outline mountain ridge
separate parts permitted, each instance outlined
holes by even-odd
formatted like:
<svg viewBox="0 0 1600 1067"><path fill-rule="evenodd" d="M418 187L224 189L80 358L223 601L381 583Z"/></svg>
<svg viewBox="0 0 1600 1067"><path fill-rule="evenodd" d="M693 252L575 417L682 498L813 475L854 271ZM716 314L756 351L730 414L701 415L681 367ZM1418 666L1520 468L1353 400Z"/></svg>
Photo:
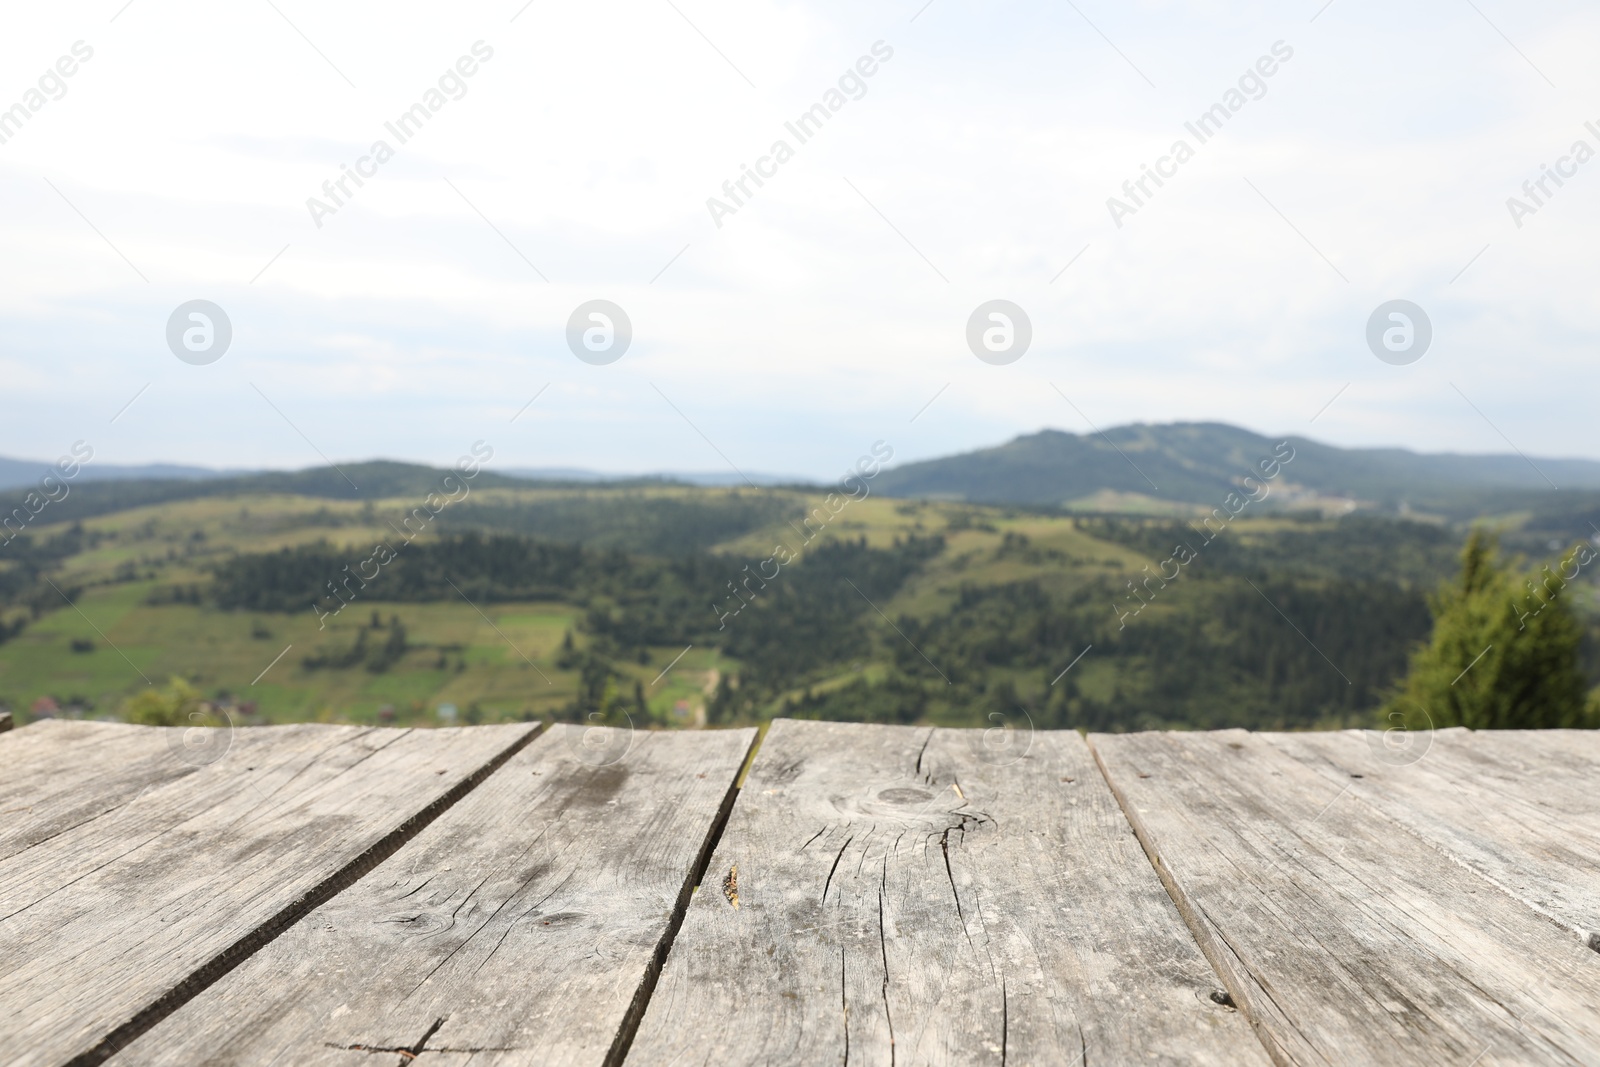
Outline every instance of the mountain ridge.
<svg viewBox="0 0 1600 1067"><path fill-rule="evenodd" d="M1581 459L1530 459L1521 455L1424 453L1398 448L1345 449L1298 435L1271 437L1222 423L1133 424L1084 435L1049 429L1021 435L1003 444L956 455L909 463L884 471L875 488L889 496L957 499L973 503L1067 507L1103 492L1131 493L1180 504L1215 505L1283 441L1294 448L1294 458L1283 465L1280 484L1299 487L1317 495L1388 507L1481 494L1600 489L1600 462Z"/></svg>
<svg viewBox="0 0 1600 1067"><path fill-rule="evenodd" d="M1095 501L1138 501L1182 508L1214 507L1285 440L1295 451L1276 480L1280 502L1333 503L1402 511L1430 504L1454 511L1471 510L1488 501L1543 499L1557 491L1600 491L1600 461L1501 454L1424 453L1402 448L1343 448L1298 435L1272 437L1217 421L1156 424L1135 423L1085 435L1051 428L1017 436L1002 444L886 468L874 479L872 490L890 497L936 499L982 504L1110 510ZM331 498L368 498L430 492L446 469L391 460L372 460L291 471L219 470L175 464L84 464L74 483L100 483L94 494L150 502L232 492L275 491ZM490 468L479 485L617 488L663 485L735 488L745 483L740 475L699 472L620 475L569 468ZM0 457L0 495L21 496L51 469L47 463ZM750 476L762 488L816 486L804 478L766 474Z"/></svg>

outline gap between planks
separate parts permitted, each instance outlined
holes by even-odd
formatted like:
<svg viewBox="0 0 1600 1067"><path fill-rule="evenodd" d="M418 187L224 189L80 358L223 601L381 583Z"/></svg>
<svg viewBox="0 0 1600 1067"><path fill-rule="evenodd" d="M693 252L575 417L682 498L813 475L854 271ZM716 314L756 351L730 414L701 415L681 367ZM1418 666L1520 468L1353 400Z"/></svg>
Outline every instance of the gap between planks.
<svg viewBox="0 0 1600 1067"><path fill-rule="evenodd" d="M1294 1062L1271 1036L1253 1009L1247 991L1231 979L1232 973L1205 923L1201 921L1178 886L1175 877L1162 861L1155 843L1133 811L1124 792L1113 778L1101 752L1087 733L1084 738L1095 764L1152 867L1233 1007L1244 1017L1269 1058L1279 1067L1296 1067Z"/></svg>
<svg viewBox="0 0 1600 1067"><path fill-rule="evenodd" d="M394 853L485 780L491 774L543 732L545 723L539 723L441 796L393 830L309 892L221 952L86 1051L67 1061L66 1067L97 1067L189 1002L300 920L347 888Z"/></svg>
<svg viewBox="0 0 1600 1067"><path fill-rule="evenodd" d="M619 1029L616 1039L603 1063L603 1067L621 1067L628 1054L688 910L690 900L701 885L715 850L721 839L736 800L766 732L759 731L752 739L734 782L727 791L695 862L678 895L666 928Z"/></svg>
<svg viewBox="0 0 1600 1067"><path fill-rule="evenodd" d="M556 724L399 851L110 1061L131 1066L180 1062L350 1064L334 1050L486 1055L489 1063L617 1063L627 1053L636 1015L649 998L672 932L708 862L709 841L731 809L732 784L755 739L755 730L650 732L627 744L631 757L586 767L577 739L624 732ZM373 932L387 922L411 923L425 914L448 916L393 937ZM529 938L541 917L558 921L550 940ZM619 943L603 953L584 931ZM437 1024L419 1041L416 1034L429 1019ZM481 974L492 958L498 969Z"/></svg>
<svg viewBox="0 0 1600 1067"><path fill-rule="evenodd" d="M1055 951L1066 929L1047 901L1028 908L1042 862L1058 903L1064 889L1112 892L1110 902L1153 922L1143 948L1158 940L1188 964L1173 978L1168 955L1133 952L1133 959L1160 962L1137 972L1162 978L1135 1006L1165 1026L1133 1043L1159 1049L1162 1039L1195 1040L1215 1057L1189 1056L1191 1062L1271 1062L1245 1034L1248 1021L1215 993L1220 983L1148 862L1076 731L1047 732L1035 761L1015 772L984 766L966 751L976 731L779 720L774 752L759 758L710 862L725 884L693 900L631 1053L630 1063L702 1062L817 1062L826 1056L860 1055L863 1036L870 1058L922 1061L919 1049L939 1062L973 1062L988 1055L1033 1061L1028 1044L1053 1051L1045 1058L1065 1064L1084 1061L1086 1029L1126 1037L1131 1010L1110 1014L1104 951L1132 927L1120 921L1086 935L1077 950ZM1061 858L1060 850L1024 831L1001 834L988 809L925 816L929 802L951 789L961 805L999 803L1005 824L1060 775L1099 787L1063 825L1077 844L1116 846L1124 859L1105 868ZM795 875L816 817L843 816L839 836L854 831L895 839L882 856L868 856L855 833L842 851L830 845L808 865L827 902ZM946 1004L982 1005L981 1028L951 1022ZM821 922L823 911L860 905L859 923ZM1073 994L1075 1029L1058 1016L1056 1001L1063 990ZM922 853L899 855L900 838L926 830ZM1024 935L1028 912L1041 910L1045 940ZM1018 1030L1018 975L1034 999ZM981 848L950 872L959 827L962 848ZM830 1016L824 992L842 989L844 1033L835 1033L841 1001L836 993ZM947 921L956 935L945 944L934 929ZM848 881L857 904L834 899ZM1081 891L1066 910L1091 908ZM1018 776L1039 778L1037 795Z"/></svg>
<svg viewBox="0 0 1600 1067"><path fill-rule="evenodd" d="M1227 734L1221 731L1184 737L1198 746L1156 734L1103 736L1090 742L1098 765L1151 862L1208 960L1275 1062L1442 1062L1435 1057L1464 1053L1463 1063L1480 1041L1476 1062L1528 1062L1529 1054L1545 1058L1572 1043L1591 1052L1600 1030L1583 1021L1588 1009L1572 1010L1597 989L1589 952L1557 939L1535 902L1512 888L1521 882L1494 878L1478 863L1466 862L1439 839L1439 831L1451 829L1450 818L1412 826L1388 803L1402 801L1400 794L1354 795L1363 819L1402 832L1417 866L1398 865L1392 879L1378 878L1382 890L1361 878L1339 890L1333 881L1314 883L1317 888L1330 887L1326 895L1307 897L1314 914L1307 922L1353 920L1335 931L1350 935L1342 945L1325 946L1313 930L1317 966L1311 969L1325 979L1371 961L1371 952L1389 933L1398 947L1418 951L1412 977L1418 979L1416 1004L1408 993L1384 1001L1364 982L1348 989L1329 987L1339 1005L1333 1009L1370 1007L1379 1024L1392 1022L1403 1031L1399 1047L1360 1039L1335 1054L1320 1023L1348 1024L1359 1012L1329 1016L1327 1003L1318 1000L1315 974L1287 971L1270 943L1264 946L1254 925L1219 921L1207 896L1222 892L1197 869L1193 845L1182 837L1182 814L1204 823L1209 792L1195 793L1211 775L1213 783L1229 780L1205 759L1204 743ZM1347 766L1331 777L1290 743L1301 735L1239 733L1228 749L1256 751L1282 766L1283 785L1262 793L1267 777L1254 777L1257 798L1269 806L1252 808L1243 792L1236 807L1219 800L1216 812L1233 831L1291 826L1275 820L1279 801L1299 809L1313 824L1352 788L1348 783L1325 807L1289 783L1321 778L1330 789L1341 779L1362 779L1372 768ZM1538 984L1551 988L1539 975L1564 960L1584 973L1568 968L1566 978L1583 978L1561 992L1560 1004L1549 1004L1528 992ZM1148 770L1160 777L1198 755L1194 778L1176 790L1138 782ZM1363 862L1373 862L1358 846L1372 844L1372 834L1347 827L1339 849L1324 856L1335 864L1349 842ZM1525 841L1510 841L1503 861L1513 873L1533 861L1538 849L1515 855ZM1408 925L1404 919L1423 904L1459 921ZM1395 904L1383 914L1370 913L1360 899L1366 891ZM1395 982L1408 972L1398 964L1391 972L1386 958L1379 971ZM1505 960L1521 960L1521 970L1499 970ZM1225 841L1203 842L1199 848L1227 849ZM1465 1003L1472 1011L1437 1011ZM1463 870L1465 879L1452 880L1448 870ZM1525 1024L1542 1017L1545 1022L1529 1030ZM1284 884L1295 889L1292 872ZM1515 735L1500 735L1508 745ZM1482 841L1495 844L1492 832Z"/></svg>
<svg viewBox="0 0 1600 1067"><path fill-rule="evenodd" d="M95 1047L68 1062L74 1066L101 1063L172 1014L285 931L344 890L405 845L540 735L544 724L539 724L411 819L394 830L317 887L197 970L133 1019L108 1035ZM764 729L752 740L736 781L721 803L714 822L677 897L668 924L604 1061L605 1067L619 1067L625 1061L687 913L690 900L702 884L748 774L766 737ZM1171 899L1195 936L1219 982L1229 992L1271 1054L1273 1045L1259 1034L1259 1025L1244 1008L1244 999L1229 987L1226 969L1218 966L1214 951L1196 926L1152 846L1139 831L1138 822L1128 817L1127 803L1096 751L1095 763Z"/></svg>

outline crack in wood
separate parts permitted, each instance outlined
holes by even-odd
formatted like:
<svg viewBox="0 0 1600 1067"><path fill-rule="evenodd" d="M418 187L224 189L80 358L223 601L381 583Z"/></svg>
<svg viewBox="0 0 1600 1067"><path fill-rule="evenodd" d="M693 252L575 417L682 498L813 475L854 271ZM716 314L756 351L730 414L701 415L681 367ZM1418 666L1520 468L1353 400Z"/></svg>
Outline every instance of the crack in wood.
<svg viewBox="0 0 1600 1067"><path fill-rule="evenodd" d="M343 1046L327 1042L327 1047L355 1051L362 1051L374 1054L381 1053L399 1054L401 1067L415 1060L424 1050L428 1041L443 1025L445 1017L438 1017L418 1041L408 1046L393 1045L387 1046L356 1043Z"/></svg>
<svg viewBox="0 0 1600 1067"><path fill-rule="evenodd" d="M438 1017L419 1040L411 1046L385 1045L374 1045L358 1043L343 1045L325 1041L325 1047L341 1050L367 1052L373 1054L387 1053L400 1055L399 1067L405 1067L419 1058L424 1052L457 1053L472 1054L491 1051L516 1051L516 1046L476 1046L466 1047L444 1046L428 1048L427 1043L439 1030L448 1017Z"/></svg>
<svg viewBox="0 0 1600 1067"><path fill-rule="evenodd" d="M882 986L882 994L889 1037L890 1067L894 1067L896 1056L894 1025L889 999L889 966L887 958L887 944L884 923L884 895L887 885L887 855L885 855L882 876L878 896L878 920L881 952L884 970Z"/></svg>
<svg viewBox="0 0 1600 1067"><path fill-rule="evenodd" d="M928 746L934 736L934 732L931 728L918 753L915 768L917 774L923 774L922 763ZM931 782L931 777L924 776L925 780Z"/></svg>
<svg viewBox="0 0 1600 1067"><path fill-rule="evenodd" d="M1087 1022L1074 1026L1071 1017L1102 1014L1108 977L1131 1009L1124 1025L1096 1026L1096 1061L1151 1062L1167 1049L1196 1064L1266 1066L1244 1019L1203 1000L1216 981L1138 846L1081 737L1064 732L1040 738L1042 758L1001 775L960 766L969 745L955 730L777 721L747 783L762 802L737 813L717 869L727 875L735 843L741 867L759 861L763 903L751 902L756 923L732 920L713 899L695 902L635 1046L635 1060L665 1064L806 1062L897 1067L903 1052L906 1064L1011 1063L1010 977L1020 976L1015 1055L1021 1063L1087 1064ZM951 940L932 848L935 842L968 950ZM1116 965L1115 973L1085 973L1088 947ZM1169 941L1179 962L1171 968L1145 966ZM880 869L874 902L864 864L875 858ZM826 864L821 904L806 886ZM854 873L842 864L858 837L863 847ZM804 763L808 773L798 780L783 777L787 768ZM887 956L890 917L895 920L895 960ZM870 960L872 926L877 925L879 959ZM896 865L895 887L886 884L889 863ZM851 985L849 959L856 958L856 983ZM833 845L835 828L849 839Z"/></svg>
<svg viewBox="0 0 1600 1067"><path fill-rule="evenodd" d="M218 954L89 1049L68 1060L65 1067L97 1067L220 980L225 975L390 857L540 735L542 726L527 731L418 812L395 827L329 877Z"/></svg>
<svg viewBox="0 0 1600 1067"><path fill-rule="evenodd" d="M831 880L835 873L844 853L848 848L853 839L853 835L848 838L838 853L826 879L824 889L822 896L822 902L825 906L828 891L831 884Z"/></svg>
<svg viewBox="0 0 1600 1067"><path fill-rule="evenodd" d="M944 863L959 919L965 934L967 930L958 890L954 881L952 868L949 855L949 835L954 826L944 829L940 841ZM970 946L970 934L966 934L968 938Z"/></svg>
<svg viewBox="0 0 1600 1067"><path fill-rule="evenodd" d="M572 878L572 872L570 868L566 875L541 898L508 923L494 947L472 972L474 976L486 966L499 950L506 940L517 923L533 915L558 892L565 888ZM506 899L506 904L519 895L538 878L549 872L543 868L539 868L536 872L529 874L522 882L516 893ZM502 909L498 908L480 928L485 928ZM542 925L550 925L551 920L545 919Z"/></svg>
<svg viewBox="0 0 1600 1067"><path fill-rule="evenodd" d="M846 950L842 944L840 949L841 963L841 977L840 981L844 1047L843 1054L843 1067L848 1067L850 1050L849 1041L849 1023L848 992L846 976Z"/></svg>
<svg viewBox="0 0 1600 1067"><path fill-rule="evenodd" d="M1001 1067L1005 1067L1008 1053L1008 1036L1009 1010L1008 993L1006 980L1002 977L1001 981L1002 1003L1002 1031L1001 1054Z"/></svg>

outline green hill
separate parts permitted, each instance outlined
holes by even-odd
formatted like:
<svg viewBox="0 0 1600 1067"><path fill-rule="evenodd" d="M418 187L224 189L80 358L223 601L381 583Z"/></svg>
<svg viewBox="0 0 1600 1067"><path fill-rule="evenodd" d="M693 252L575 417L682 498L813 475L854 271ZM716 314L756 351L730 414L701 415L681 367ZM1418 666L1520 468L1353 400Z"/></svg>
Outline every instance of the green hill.
<svg viewBox="0 0 1600 1067"><path fill-rule="evenodd" d="M1600 462L1565 459L1526 459L1517 455L1420 454L1401 449L1343 449L1298 436L1272 438L1216 422L1121 426L1099 434L1078 435L1049 429L998 446L953 456L907 464L884 472L880 490L895 496L1041 506L1098 505L1097 494L1126 494L1168 504L1213 507L1285 439L1294 448L1294 458L1284 469L1285 499L1351 500L1388 510L1406 506L1459 514L1484 510L1510 510L1548 497L1554 485L1564 491L1600 491Z"/></svg>
<svg viewBox="0 0 1600 1067"><path fill-rule="evenodd" d="M1042 432L994 449L880 472L864 498L844 503L817 487L708 488L659 481L541 484L484 470L454 504L449 471L391 462L191 480L76 482L0 548L0 703L24 721L36 713L120 717L134 698L179 676L237 722L328 721L430 723L540 716L646 725L759 722L776 715L971 726L1025 722L1046 728L1273 727L1368 725L1431 626L1425 596L1450 574L1469 520L1484 517L1513 551L1538 561L1600 531L1600 491L1517 488L1518 460L1342 450L1297 439L1267 498L1219 524L1215 510L1280 442L1229 427L1197 424L1115 429L1106 438ZM1590 683L1600 679L1600 602L1587 574L1564 592L1588 629L1584 655ZM1536 460L1553 477L1588 471Z"/></svg>

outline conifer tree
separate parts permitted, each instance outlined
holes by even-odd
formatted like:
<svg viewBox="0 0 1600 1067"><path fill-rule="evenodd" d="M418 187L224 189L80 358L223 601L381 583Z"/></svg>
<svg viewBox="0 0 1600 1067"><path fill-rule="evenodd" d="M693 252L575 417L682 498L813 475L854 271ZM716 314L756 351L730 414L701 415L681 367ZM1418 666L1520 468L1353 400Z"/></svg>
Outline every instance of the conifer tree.
<svg viewBox="0 0 1600 1067"><path fill-rule="evenodd" d="M1496 538L1476 527L1463 548L1459 577L1430 598L1434 627L1430 642L1413 651L1409 674L1383 710L1388 723L1403 723L1409 729L1456 726L1478 729L1525 729L1591 727L1596 724L1578 654L1584 628L1572 611L1570 595L1561 596L1568 582L1547 566L1539 584L1521 577L1499 559ZM1595 554L1585 545L1562 559L1567 571L1573 561L1590 562Z"/></svg>

